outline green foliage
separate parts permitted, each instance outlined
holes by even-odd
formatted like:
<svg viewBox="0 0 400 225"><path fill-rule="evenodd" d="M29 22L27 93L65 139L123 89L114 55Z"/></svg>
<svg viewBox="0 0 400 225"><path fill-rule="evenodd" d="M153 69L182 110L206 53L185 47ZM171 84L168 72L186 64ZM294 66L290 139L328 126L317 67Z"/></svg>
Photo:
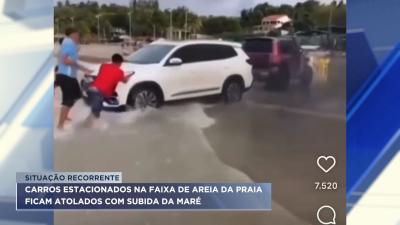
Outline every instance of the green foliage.
<svg viewBox="0 0 400 225"><path fill-rule="evenodd" d="M239 18L220 16L201 17L184 7L180 7L170 10L161 11L158 7L158 2L154 1L150 4L145 4L147 1L137 1L136 5L129 7L116 4L100 4L95 1L82 1L81 3L73 4L67 1L58 2L55 7L55 33L63 33L67 27L74 26L79 29L85 39L95 39L99 33L102 37L104 33L109 37L114 28L125 30L128 34L130 29L129 12L132 13L131 21L133 34L141 36L152 36L155 30L157 36L165 36L167 30L170 25L170 18L172 13L172 19L174 28L182 29L186 28L193 33L201 33L218 36L227 34L235 36L234 33L241 34L252 30L254 26L260 25L263 17L274 14L285 14L292 18L295 30L307 30L314 29L318 27L327 27L331 16L332 25L337 26L346 26L346 5L342 2L335 2L329 5L321 3L315 0L309 0L292 5L284 4L277 6L271 5L267 2L259 4L252 8L242 10ZM98 32L98 22L97 15L100 15L101 30Z"/></svg>
<svg viewBox="0 0 400 225"><path fill-rule="evenodd" d="M67 1L66 4L58 2L55 7L55 17L56 27L55 31L58 33L63 33L67 27L74 26L78 28L85 36L90 36L89 33L93 36L97 36L98 32L102 37L104 29L108 36L113 28L119 28L129 33L130 27L129 16L128 12L132 13L131 22L134 35L145 36L153 35L153 32L156 31L156 35L161 36L165 34L165 30L169 27L170 11L161 11L158 7L157 1L147 5L140 1L134 6L128 7L115 4L104 4L100 5L96 2L92 1L81 2L77 4L72 4ZM196 14L183 7L179 7L172 10L173 24L174 28L184 29L185 27L190 31L195 32L199 32L202 26L202 22ZM101 28L100 33L98 27L97 15L100 15L100 20ZM72 22L73 17L74 23Z"/></svg>
<svg viewBox="0 0 400 225"><path fill-rule="evenodd" d="M241 32L241 27L239 19L234 18L222 17L206 17L208 18L203 18L203 27L202 31L207 34L214 35L216 34L227 33Z"/></svg>

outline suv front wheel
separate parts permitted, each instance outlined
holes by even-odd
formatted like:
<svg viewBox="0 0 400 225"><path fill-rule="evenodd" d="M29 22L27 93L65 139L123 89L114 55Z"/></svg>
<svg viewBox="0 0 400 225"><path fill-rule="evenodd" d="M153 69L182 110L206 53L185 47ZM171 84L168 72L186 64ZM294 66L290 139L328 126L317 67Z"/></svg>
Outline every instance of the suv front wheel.
<svg viewBox="0 0 400 225"><path fill-rule="evenodd" d="M162 101L159 94L158 93L154 88L148 87L141 87L134 90L132 91L129 100L129 105L134 108L137 109L143 109L149 107L155 108L159 108L161 105Z"/></svg>
<svg viewBox="0 0 400 225"><path fill-rule="evenodd" d="M223 88L222 94L225 102L229 104L232 103L238 102L242 99L243 91L243 83L238 79L231 79L227 81L226 81Z"/></svg>

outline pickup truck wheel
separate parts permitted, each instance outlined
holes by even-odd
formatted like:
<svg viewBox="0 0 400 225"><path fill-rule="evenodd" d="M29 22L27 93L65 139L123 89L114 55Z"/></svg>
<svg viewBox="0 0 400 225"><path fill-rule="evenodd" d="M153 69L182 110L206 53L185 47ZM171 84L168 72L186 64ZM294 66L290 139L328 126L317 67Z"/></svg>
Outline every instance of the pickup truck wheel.
<svg viewBox="0 0 400 225"><path fill-rule="evenodd" d="M225 102L226 103L228 104L238 102L242 99L243 91L243 86L242 82L238 79L230 79L232 80L228 80L224 85L222 94Z"/></svg>
<svg viewBox="0 0 400 225"><path fill-rule="evenodd" d="M142 87L144 88L139 88L135 90L131 93L129 105L135 108L136 109L144 109L148 107L157 108L161 107L161 99L159 95L156 90L152 89L154 88Z"/></svg>
<svg viewBox="0 0 400 225"><path fill-rule="evenodd" d="M306 65L302 74L301 75L301 85L304 87L310 87L311 84L313 79L313 72L312 68L308 65Z"/></svg>
<svg viewBox="0 0 400 225"><path fill-rule="evenodd" d="M288 87L290 82L290 78L289 71L287 67L281 67L278 73L272 75L267 81L267 86L274 89L281 90L286 90Z"/></svg>

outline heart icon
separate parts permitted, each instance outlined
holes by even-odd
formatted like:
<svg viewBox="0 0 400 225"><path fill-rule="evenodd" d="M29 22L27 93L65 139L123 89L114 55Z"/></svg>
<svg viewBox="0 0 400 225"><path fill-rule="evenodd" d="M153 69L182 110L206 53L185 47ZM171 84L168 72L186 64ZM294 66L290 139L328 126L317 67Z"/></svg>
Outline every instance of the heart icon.
<svg viewBox="0 0 400 225"><path fill-rule="evenodd" d="M324 172L327 173L333 169L336 164L336 159L332 156L320 156L319 158L318 156L317 163L318 167Z"/></svg>

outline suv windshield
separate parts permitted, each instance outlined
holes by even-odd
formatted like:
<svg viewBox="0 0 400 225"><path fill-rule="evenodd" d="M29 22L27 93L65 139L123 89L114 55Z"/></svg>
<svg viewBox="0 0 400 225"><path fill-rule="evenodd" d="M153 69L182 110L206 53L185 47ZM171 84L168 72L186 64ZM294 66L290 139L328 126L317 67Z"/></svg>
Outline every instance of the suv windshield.
<svg viewBox="0 0 400 225"><path fill-rule="evenodd" d="M245 52L266 53L272 52L272 47L273 41L274 40L265 38L261 38L259 39L249 39L245 40L244 45L243 43L243 48Z"/></svg>
<svg viewBox="0 0 400 225"><path fill-rule="evenodd" d="M160 63L160 61L176 46L172 45L153 44L144 47L130 56L128 57L127 61L132 63L139 64L155 64Z"/></svg>

